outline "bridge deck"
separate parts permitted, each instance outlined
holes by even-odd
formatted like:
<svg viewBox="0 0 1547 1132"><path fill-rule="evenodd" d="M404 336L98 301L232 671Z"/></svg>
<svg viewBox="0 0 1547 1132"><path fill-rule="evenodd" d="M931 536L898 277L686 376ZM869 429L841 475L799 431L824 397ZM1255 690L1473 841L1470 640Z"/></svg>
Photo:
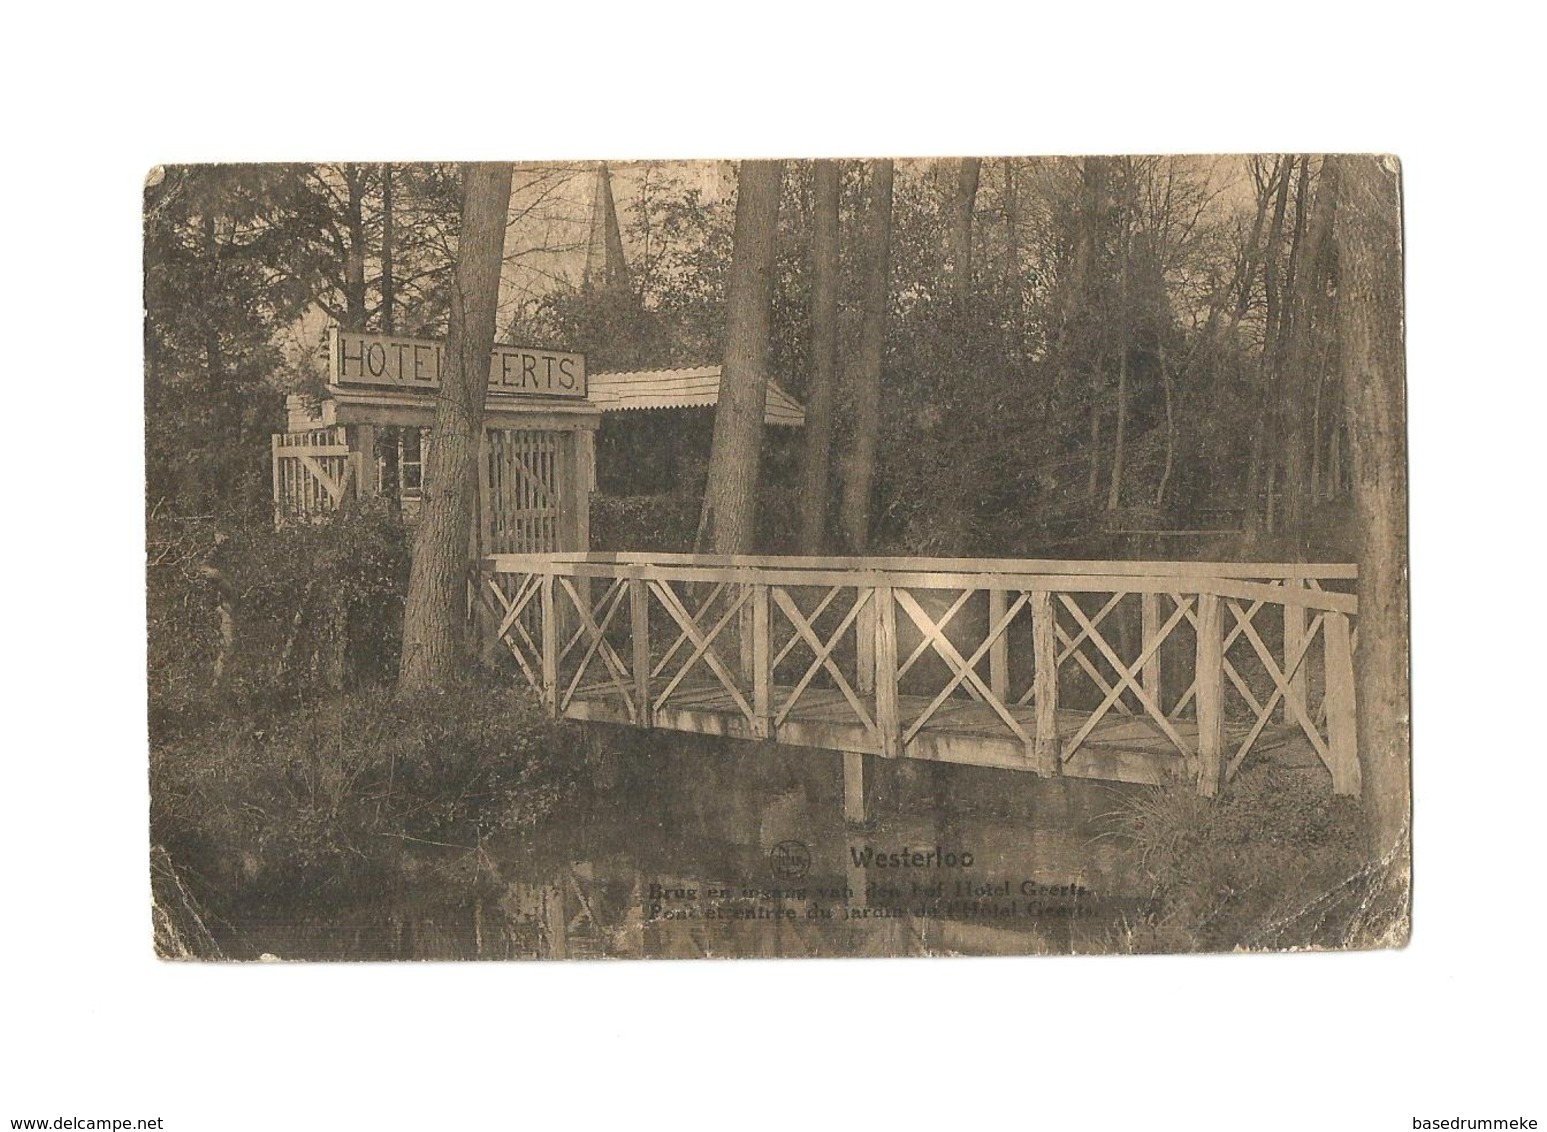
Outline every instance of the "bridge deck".
<svg viewBox="0 0 1547 1132"><path fill-rule="evenodd" d="M1168 738L1143 717L1113 713L1104 718L1063 765L1063 775L1148 784L1163 784L1188 778L1187 763ZM906 758L1023 770L1033 765L1025 747L987 704L964 698L948 699L901 751ZM793 746L872 754L882 753L873 733L855 718L852 708L838 690L808 688L783 722L774 728L774 741ZM702 685L678 691L656 712L652 723L658 729L753 739L738 705L722 687ZM604 686L578 690L565 713L571 719L630 724L626 706ZM917 719L931 702L929 697L901 694L898 703L904 719ZM1058 711L1061 734L1074 734L1088 714L1072 708ZM1034 708L1025 704L1008 708L1027 733L1035 732ZM1173 723L1185 741L1196 741L1196 722L1183 719ZM1285 728L1259 738L1258 749L1267 749L1285 737ZM775 702L782 702L793 689L776 685ZM1231 727L1226 731L1237 739L1246 729Z"/></svg>

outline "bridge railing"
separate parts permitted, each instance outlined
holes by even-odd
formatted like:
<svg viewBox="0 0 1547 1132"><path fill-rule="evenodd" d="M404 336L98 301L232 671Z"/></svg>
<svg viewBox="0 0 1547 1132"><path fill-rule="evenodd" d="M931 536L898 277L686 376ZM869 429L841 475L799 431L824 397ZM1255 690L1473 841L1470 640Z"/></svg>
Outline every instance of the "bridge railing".
<svg viewBox="0 0 1547 1132"><path fill-rule="evenodd" d="M1348 564L1300 564L591 554L491 555L481 582L495 635L551 711L558 715L782 741L894 757L939 758L1029 769L1040 774L1150 779L1169 764L1212 796L1253 752L1302 734L1330 774L1334 792L1359 792L1353 699L1357 569Z"/></svg>

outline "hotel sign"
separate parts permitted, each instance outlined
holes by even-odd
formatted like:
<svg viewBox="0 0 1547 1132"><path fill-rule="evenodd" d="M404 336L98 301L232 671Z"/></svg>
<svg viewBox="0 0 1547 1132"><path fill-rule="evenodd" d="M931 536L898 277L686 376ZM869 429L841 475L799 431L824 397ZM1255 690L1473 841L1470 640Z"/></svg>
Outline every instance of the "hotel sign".
<svg viewBox="0 0 1547 1132"><path fill-rule="evenodd" d="M440 387L445 348L441 342L344 331L332 328L329 337L329 378L333 384L409 390L434 391ZM587 395L585 360L582 354L502 345L493 350L488 377L489 394L584 399Z"/></svg>

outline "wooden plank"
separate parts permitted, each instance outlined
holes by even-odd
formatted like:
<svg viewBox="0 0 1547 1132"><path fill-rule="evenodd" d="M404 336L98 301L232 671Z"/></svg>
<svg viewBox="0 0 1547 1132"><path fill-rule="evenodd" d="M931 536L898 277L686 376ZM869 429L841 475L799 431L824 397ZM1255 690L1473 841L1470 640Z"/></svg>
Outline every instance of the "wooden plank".
<svg viewBox="0 0 1547 1132"><path fill-rule="evenodd" d="M660 676L683 645L689 643L690 639L686 633L680 632L666 649L659 660L654 661L651 673L652 677ZM704 615L714 604L724 590L724 583L717 583L693 613L692 617L696 624ZM668 583L649 583L646 578L647 585L670 588Z"/></svg>
<svg viewBox="0 0 1547 1132"><path fill-rule="evenodd" d="M1200 795L1214 797L1223 784L1224 767L1222 614L1219 598L1211 593L1200 596L1197 619L1196 676L1196 709L1198 728L1197 744L1198 770L1197 788Z"/></svg>
<svg viewBox="0 0 1547 1132"><path fill-rule="evenodd" d="M1119 590L1111 596L1079 632L1071 636L1054 620L1054 631L1062 650L1057 655L1057 662L1061 666L1065 660L1074 659L1095 685L1104 693L1111 693L1114 687L1087 656L1079 650L1079 645L1088 638L1095 627L1127 596L1127 592ZM1118 698L1115 705L1118 711L1128 715L1130 709ZM1067 603L1073 600L1065 595L1058 595L1063 602ZM1030 688L1021 702L1031 699Z"/></svg>
<svg viewBox="0 0 1547 1132"><path fill-rule="evenodd" d="M1008 625L1004 631L994 637L989 650L990 677L989 684L994 696L1002 702L1008 700ZM988 619L990 627L1000 624L1005 618L1008 601L1008 591L1001 588L993 588L988 591L989 612Z"/></svg>
<svg viewBox="0 0 1547 1132"><path fill-rule="evenodd" d="M1051 594L1045 591L1033 593L1030 600L1033 622L1033 651L1034 673L1032 686L1035 712L1032 765L1040 775L1049 776L1059 775L1062 764L1058 717L1058 676L1056 623Z"/></svg>
<svg viewBox="0 0 1547 1132"><path fill-rule="evenodd" d="M987 578L981 574L963 574L887 572L887 583L896 589L951 590L982 589L991 584L1032 592L1043 590L1064 593L1152 592L1157 593L1196 592L1354 614L1358 611L1358 598L1353 594L1313 590L1287 591L1283 586L1222 578L1180 578L1127 574L1114 576L1005 574ZM748 583L759 582L787 586L800 585L853 586L854 573L837 570L786 572L764 569L728 567L676 567L638 563L651 581ZM570 576L615 578L626 572L626 564L580 562L561 557L541 558L535 563L523 563L518 556L494 555L489 568L494 572L519 573L537 566L558 569Z"/></svg>
<svg viewBox="0 0 1547 1132"><path fill-rule="evenodd" d="M898 679L896 618L893 592L890 586L879 582L872 587L871 605L875 607L875 680L876 726L880 734L882 751L888 758L900 755L902 726L898 698Z"/></svg>
<svg viewBox="0 0 1547 1132"><path fill-rule="evenodd" d="M1342 614L1332 613L1324 621L1325 702L1334 794L1358 796L1361 789L1361 779L1358 759L1353 660L1349 619Z"/></svg>
<svg viewBox="0 0 1547 1132"><path fill-rule="evenodd" d="M636 574L629 579L633 681L637 725L646 728L654 726L650 692L649 598L647 583Z"/></svg>
<svg viewBox="0 0 1547 1132"><path fill-rule="evenodd" d="M1284 563L1099 560L981 559L970 558L743 555L702 555L682 553L624 552L592 552L575 558L590 563L650 564L713 567L731 566L782 569L846 569L918 572L1137 575L1164 574L1179 577L1208 577L1244 579L1316 578L1334 580L1357 580L1357 566L1349 563Z"/></svg>

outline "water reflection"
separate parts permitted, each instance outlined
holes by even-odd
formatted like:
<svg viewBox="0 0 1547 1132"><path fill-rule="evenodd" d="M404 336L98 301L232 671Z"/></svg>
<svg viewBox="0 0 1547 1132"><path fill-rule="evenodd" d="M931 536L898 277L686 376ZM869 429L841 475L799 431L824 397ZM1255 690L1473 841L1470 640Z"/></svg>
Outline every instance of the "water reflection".
<svg viewBox="0 0 1547 1132"><path fill-rule="evenodd" d="M1136 915L1141 893L1131 854L1108 820L1128 788L1102 783L1040 780L1029 774L867 759L870 822L865 828L847 828L842 817L840 755L671 735L621 757L617 778L536 845L507 847L501 872L524 879L509 883L500 908L506 935L490 957L533 955L556 957L757 957L1063 953L1107 949L1122 918Z"/></svg>

